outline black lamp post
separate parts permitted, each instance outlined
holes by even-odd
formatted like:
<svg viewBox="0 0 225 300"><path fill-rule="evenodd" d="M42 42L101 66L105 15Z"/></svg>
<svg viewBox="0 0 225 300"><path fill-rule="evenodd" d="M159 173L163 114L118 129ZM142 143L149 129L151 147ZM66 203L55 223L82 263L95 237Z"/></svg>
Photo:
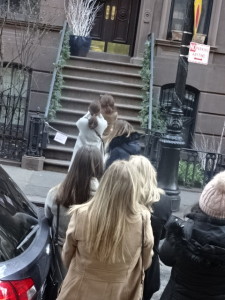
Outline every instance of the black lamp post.
<svg viewBox="0 0 225 300"><path fill-rule="evenodd" d="M158 178L159 186L164 189L167 195L170 196L172 205L172 210L175 211L179 210L180 204L180 193L178 185L178 171L180 155L180 150L185 144L181 134L183 123L182 118L183 114L182 107L183 99L185 95L185 89L188 70L188 59L187 57L189 49L188 47L192 39L193 33L194 2L194 0L187 0L185 18L184 17L183 35L181 45L176 78L175 87L171 109L170 109L167 121L167 134L160 140L161 144L161 156L158 169Z"/></svg>

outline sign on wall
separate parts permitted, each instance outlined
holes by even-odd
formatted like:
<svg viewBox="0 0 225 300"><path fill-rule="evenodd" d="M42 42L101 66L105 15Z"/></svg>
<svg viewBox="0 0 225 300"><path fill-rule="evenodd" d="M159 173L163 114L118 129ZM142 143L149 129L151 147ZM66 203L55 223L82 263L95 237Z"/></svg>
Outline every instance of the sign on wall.
<svg viewBox="0 0 225 300"><path fill-rule="evenodd" d="M201 64L207 65L208 63L210 50L210 46L208 45L200 44L193 42L191 42L190 45L188 58L188 62L196 63Z"/></svg>

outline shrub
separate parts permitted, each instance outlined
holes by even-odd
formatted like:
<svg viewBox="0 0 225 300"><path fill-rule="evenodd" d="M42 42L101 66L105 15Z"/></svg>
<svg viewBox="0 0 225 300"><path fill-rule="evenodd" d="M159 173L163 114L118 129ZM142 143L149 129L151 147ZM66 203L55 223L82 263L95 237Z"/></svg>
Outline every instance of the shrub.
<svg viewBox="0 0 225 300"><path fill-rule="evenodd" d="M181 161L179 162L178 177L178 183L185 186L190 187L202 187L204 182L204 172L202 168L200 163L196 163L196 164L190 162L190 163L186 161Z"/></svg>

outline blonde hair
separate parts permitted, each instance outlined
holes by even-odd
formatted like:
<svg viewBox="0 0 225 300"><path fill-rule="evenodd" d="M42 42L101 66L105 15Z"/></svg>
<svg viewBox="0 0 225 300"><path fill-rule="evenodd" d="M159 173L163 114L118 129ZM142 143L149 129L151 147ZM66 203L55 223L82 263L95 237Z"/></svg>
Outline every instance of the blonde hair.
<svg viewBox="0 0 225 300"><path fill-rule="evenodd" d="M155 169L147 158L141 155L137 155L135 156L131 156L129 161L131 165L135 168L138 173L139 179L139 183L141 190L141 195L140 200L139 198L140 203L144 205L150 209L151 212L151 207L153 203L159 201L160 197L160 194L164 194L163 190L157 187L157 176Z"/></svg>
<svg viewBox="0 0 225 300"><path fill-rule="evenodd" d="M127 224L136 218L140 212L144 207L139 204L137 199L140 197L139 193L140 193L137 182L137 171L126 161L116 161L107 170L103 176L97 191L89 205L88 212L87 239L88 249L97 256L97 258L101 261L112 263L120 261L124 261L124 253L126 249L124 242L126 234Z"/></svg>
<svg viewBox="0 0 225 300"><path fill-rule="evenodd" d="M114 122L113 129L110 133L107 138L107 142L109 143L113 140L112 139L118 136L126 135L126 137L129 137L134 131L134 129L132 125L126 121L124 120L117 120Z"/></svg>

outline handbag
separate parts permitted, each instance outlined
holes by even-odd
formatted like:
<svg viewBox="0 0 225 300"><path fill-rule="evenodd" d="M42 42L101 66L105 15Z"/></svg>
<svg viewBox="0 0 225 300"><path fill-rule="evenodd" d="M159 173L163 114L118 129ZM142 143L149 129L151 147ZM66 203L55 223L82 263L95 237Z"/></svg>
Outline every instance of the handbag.
<svg viewBox="0 0 225 300"><path fill-rule="evenodd" d="M60 206L61 205L57 204L57 210L56 229L55 234L52 234L52 241L51 245L52 253L50 268L50 269L47 280L47 288L45 294L45 299L51 300L55 300L57 298L59 289L60 288L65 275L63 271L64 269L63 262L62 264L60 245L59 247L58 240L59 220L59 216Z"/></svg>

